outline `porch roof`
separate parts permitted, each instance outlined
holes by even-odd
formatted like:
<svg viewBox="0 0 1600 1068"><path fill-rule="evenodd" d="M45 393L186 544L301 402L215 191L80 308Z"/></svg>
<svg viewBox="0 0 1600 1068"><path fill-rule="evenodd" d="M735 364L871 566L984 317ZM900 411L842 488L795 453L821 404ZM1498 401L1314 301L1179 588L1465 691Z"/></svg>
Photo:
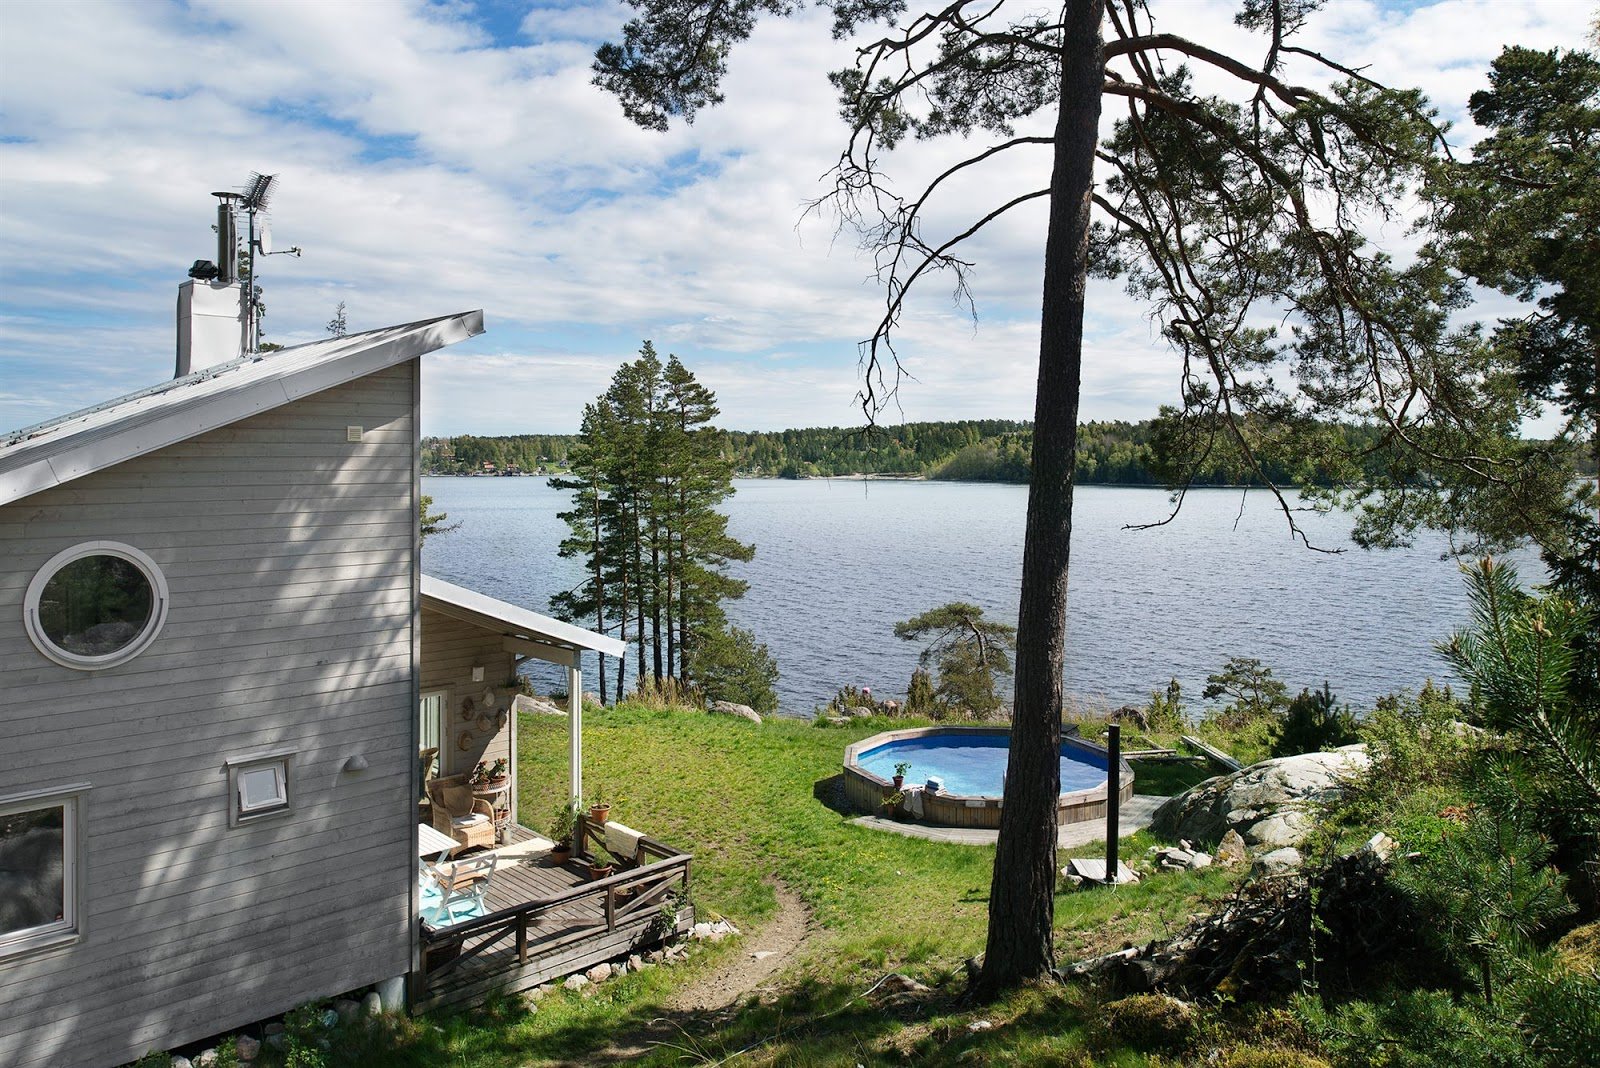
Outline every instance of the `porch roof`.
<svg viewBox="0 0 1600 1068"><path fill-rule="evenodd" d="M572 654L587 650L617 657L624 655L626 646L620 641L424 574L421 579L422 607L505 636L510 651L563 664L574 664Z"/></svg>

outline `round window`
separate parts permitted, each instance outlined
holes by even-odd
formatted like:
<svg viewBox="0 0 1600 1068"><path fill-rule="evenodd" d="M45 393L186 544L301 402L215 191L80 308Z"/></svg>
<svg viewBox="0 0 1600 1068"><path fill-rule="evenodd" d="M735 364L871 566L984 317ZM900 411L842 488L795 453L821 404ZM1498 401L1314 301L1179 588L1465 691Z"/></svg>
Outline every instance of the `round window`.
<svg viewBox="0 0 1600 1068"><path fill-rule="evenodd" d="M32 642L50 659L67 667L90 670L121 664L139 653L153 640L164 622L167 606L167 590L163 574L151 558L133 547L113 542L92 542L79 545L56 555L35 575L25 598L25 623Z"/></svg>

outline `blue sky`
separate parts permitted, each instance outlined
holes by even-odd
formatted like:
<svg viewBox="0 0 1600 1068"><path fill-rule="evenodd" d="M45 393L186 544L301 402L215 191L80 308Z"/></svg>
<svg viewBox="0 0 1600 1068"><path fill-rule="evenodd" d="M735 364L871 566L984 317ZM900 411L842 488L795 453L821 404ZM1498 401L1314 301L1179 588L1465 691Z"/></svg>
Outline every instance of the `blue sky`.
<svg viewBox="0 0 1600 1068"><path fill-rule="evenodd" d="M746 429L858 423L856 342L874 323L883 298L853 240L825 218L801 218L843 142L825 72L848 62L849 44L831 41L824 13L768 24L732 58L726 105L664 135L636 130L588 79L589 55L626 20L623 4L452 0L443 3L255 0L77 2L0 5L0 428L16 428L159 381L172 371L174 293L192 260L212 256L213 190L239 186L252 170L281 175L271 217L278 246L302 245L303 258L274 257L263 266L268 339L291 344L318 338L341 300L354 330L482 306L489 333L425 360L425 433L565 432L644 337L679 356L721 396L724 426ZM916 378L900 395L906 418L1029 417L1035 370L1042 214L1016 214L975 248L977 325L936 280L906 314L900 349ZM1578 0L1443 0L1435 4L1333 0L1309 29L1310 42L1392 83L1422 86L1471 144L1464 103L1503 44L1581 46L1597 9ZM1083 408L1087 418L1144 418L1175 395L1176 367L1137 305L1107 282L1092 289ZM1263 46L1230 24L1236 2L1153 0L1162 27L1255 55ZM889 175L909 189L959 146L911 145L889 159ZM1045 174L1043 158L1017 163L998 179L1028 189ZM955 224L992 188L953 198L934 223ZM1408 238L1398 226L1376 237L1403 252Z"/></svg>

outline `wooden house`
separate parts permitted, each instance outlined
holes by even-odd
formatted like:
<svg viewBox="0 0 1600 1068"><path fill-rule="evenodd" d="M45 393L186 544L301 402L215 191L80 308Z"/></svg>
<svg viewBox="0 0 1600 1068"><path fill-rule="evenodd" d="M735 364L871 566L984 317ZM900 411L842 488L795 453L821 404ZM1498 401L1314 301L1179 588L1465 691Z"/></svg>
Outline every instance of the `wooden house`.
<svg viewBox="0 0 1600 1068"><path fill-rule="evenodd" d="M241 1026L309 1001L379 984L426 1004L425 941L472 960L453 980L464 996L489 984L488 963L525 979L639 942L644 925L617 913L615 886L635 890L648 875L666 887L665 848L638 849L635 868L602 885L506 862L490 915L468 933L432 931L419 921L420 749L439 749L438 774L467 773L479 760L515 759L511 680L520 657L536 656L568 667L573 798L581 796L579 653L620 654L621 643L421 575L418 526L420 356L483 331L481 312L468 312L221 362L131 395L0 438L0 976L0 1066L114 1065ZM516 826L515 789L502 799L507 839L532 837ZM564 954L535 967L544 935ZM559 912L568 928L541 932Z"/></svg>

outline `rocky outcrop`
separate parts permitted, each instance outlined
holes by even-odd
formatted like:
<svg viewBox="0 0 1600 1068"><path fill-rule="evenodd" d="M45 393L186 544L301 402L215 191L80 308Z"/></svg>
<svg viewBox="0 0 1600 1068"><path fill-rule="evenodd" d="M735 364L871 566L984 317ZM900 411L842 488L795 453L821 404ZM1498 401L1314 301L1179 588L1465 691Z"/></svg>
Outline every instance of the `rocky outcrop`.
<svg viewBox="0 0 1600 1068"><path fill-rule="evenodd" d="M1311 753L1265 761L1229 775L1213 778L1168 801L1156 811L1152 827L1160 835L1203 841L1217 841L1232 829L1250 849L1270 851L1303 844L1314 827L1313 805L1340 792L1351 777L1369 764L1364 745L1352 745L1330 752Z"/></svg>
<svg viewBox="0 0 1600 1068"><path fill-rule="evenodd" d="M706 708L709 713L732 716L744 719L757 724L762 722L762 717L749 706L726 701L711 701Z"/></svg>
<svg viewBox="0 0 1600 1068"><path fill-rule="evenodd" d="M548 697L533 695L519 695L513 699L512 710L519 714L523 713L558 716L564 717L568 715L568 711L566 707L557 704Z"/></svg>

